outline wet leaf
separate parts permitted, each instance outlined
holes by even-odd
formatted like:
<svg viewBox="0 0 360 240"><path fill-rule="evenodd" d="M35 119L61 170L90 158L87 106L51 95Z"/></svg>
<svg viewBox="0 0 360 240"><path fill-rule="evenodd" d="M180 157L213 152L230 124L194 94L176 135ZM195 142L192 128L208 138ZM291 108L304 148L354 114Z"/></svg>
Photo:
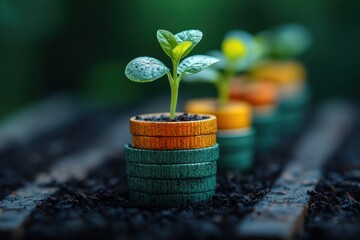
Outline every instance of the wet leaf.
<svg viewBox="0 0 360 240"><path fill-rule="evenodd" d="M192 46L184 53L183 57L187 56L192 50L201 40L203 35L201 31L197 30L187 30L176 34L175 37L178 43L182 43L183 42L188 41L192 42Z"/></svg>
<svg viewBox="0 0 360 240"><path fill-rule="evenodd" d="M162 62L157 59L149 57L140 57L133 59L126 67L125 71L125 75L132 81L139 82L150 82L155 80L165 75L169 70Z"/></svg>
<svg viewBox="0 0 360 240"><path fill-rule="evenodd" d="M212 57L204 55L194 55L183 60L180 64L178 68L178 74L187 75L194 74L199 72L215 63L219 61L219 59Z"/></svg>
<svg viewBox="0 0 360 240"><path fill-rule="evenodd" d="M172 51L178 44L178 43L175 37L171 32L164 30L158 30L157 33L157 39L165 53L170 57L172 56Z"/></svg>
<svg viewBox="0 0 360 240"><path fill-rule="evenodd" d="M183 42L177 46L172 50L172 58L177 61L179 61L184 57L184 53L192 46L192 42L188 41L184 41L186 42Z"/></svg>
<svg viewBox="0 0 360 240"><path fill-rule="evenodd" d="M213 69L209 68L207 68L202 71L195 74L186 76L184 79L184 81L189 82L200 82L215 83L218 81L221 75L219 72Z"/></svg>

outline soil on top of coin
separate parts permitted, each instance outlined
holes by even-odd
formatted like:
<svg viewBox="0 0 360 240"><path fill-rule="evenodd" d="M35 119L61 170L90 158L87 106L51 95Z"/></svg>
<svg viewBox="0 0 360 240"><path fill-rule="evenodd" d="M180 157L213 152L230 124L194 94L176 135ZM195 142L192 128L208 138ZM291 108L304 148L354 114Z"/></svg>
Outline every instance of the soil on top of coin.
<svg viewBox="0 0 360 240"><path fill-rule="evenodd" d="M170 117L162 114L163 115L157 116L159 115L143 117L141 116L136 116L135 119L141 121L161 122L181 122L194 121L198 121L202 120L209 119L209 116L204 115L192 114L187 113L183 113L180 115L176 115L174 119L170 119Z"/></svg>

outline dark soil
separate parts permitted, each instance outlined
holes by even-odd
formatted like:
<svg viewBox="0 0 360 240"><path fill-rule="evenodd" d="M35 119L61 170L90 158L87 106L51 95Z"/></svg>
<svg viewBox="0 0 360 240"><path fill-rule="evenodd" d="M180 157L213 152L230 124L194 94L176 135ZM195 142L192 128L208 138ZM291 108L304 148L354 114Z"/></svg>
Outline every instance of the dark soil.
<svg viewBox="0 0 360 240"><path fill-rule="evenodd" d="M216 194L209 203L192 204L182 209L140 209L128 201L128 189L125 171L124 160L119 157L110 159L107 164L98 169L82 182L71 182L62 186L60 191L39 206L25 227L25 237L33 239L49 238L54 239L139 239L183 239L187 237L201 239L224 238L228 237L232 238L236 236L236 227L242 218L251 211L253 206L267 193L277 177L289 156L293 142L287 142L271 153L259 154L256 158L255 168L243 175L237 175L230 178L223 176L218 176Z"/></svg>
<svg viewBox="0 0 360 240"><path fill-rule="evenodd" d="M306 231L303 237L305 239L360 239L360 121L357 129L336 155L331 161L326 168L324 176L314 191L309 192L310 196L309 214L306 226Z"/></svg>
<svg viewBox="0 0 360 240"><path fill-rule="evenodd" d="M101 113L97 112L93 112L85 115L66 126L61 127L36 138L30 142L25 144L21 144L9 143L8 147L0 153L0 199L7 195L28 181L33 179L36 174L47 169L52 164L60 158L81 149L89 144L93 138L102 132L104 126L105 126L115 119L116 114L109 111L102 111Z"/></svg>
<svg viewBox="0 0 360 240"><path fill-rule="evenodd" d="M204 115L201 115L184 113L183 114L175 116L175 118L174 119L170 119L170 117L165 115L155 116L150 117L146 117L136 116L136 120L144 121L161 122L176 122L197 121L202 120L209 119L209 117Z"/></svg>

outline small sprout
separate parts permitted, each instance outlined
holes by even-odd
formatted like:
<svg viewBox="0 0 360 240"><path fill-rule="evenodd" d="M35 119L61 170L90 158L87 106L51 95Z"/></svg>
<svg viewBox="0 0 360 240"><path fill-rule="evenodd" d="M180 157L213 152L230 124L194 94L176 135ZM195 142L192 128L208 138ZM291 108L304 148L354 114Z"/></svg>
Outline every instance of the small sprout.
<svg viewBox="0 0 360 240"><path fill-rule="evenodd" d="M184 78L189 81L195 81L208 82L214 84L218 90L218 101L220 105L224 105L228 102L230 93L230 82L237 73L247 70L259 60L262 54L259 44L255 40L250 34L243 31L232 31L226 34L221 46L222 51L215 50L208 53L209 54L220 59L219 63L213 65L213 67L189 77Z"/></svg>
<svg viewBox="0 0 360 240"><path fill-rule="evenodd" d="M164 52L169 56L172 61L173 67L173 71L171 75L170 70L161 61L150 57L138 57L129 62L125 70L125 74L131 81L143 83L150 82L160 78L166 74L168 77L171 89L170 119L174 119L175 115L178 95L178 90L181 79L185 76L197 73L219 61L217 58L204 55L197 55L189 57L181 61L185 57L189 54L192 50L200 41L203 35L201 31L197 30L187 30L174 35L170 32L165 30L157 30L157 38L160 45Z"/></svg>
<svg viewBox="0 0 360 240"><path fill-rule="evenodd" d="M311 40L311 36L308 30L304 26L297 24L288 24L276 28L271 30L264 31L259 33L257 37L265 49L267 49L267 55L273 58L291 58L297 56L303 52L310 46Z"/></svg>
<svg viewBox="0 0 360 240"><path fill-rule="evenodd" d="M230 38L226 39L225 39L222 44L222 51L226 57L227 57L230 59L237 59L242 57L245 56L246 52L246 47L244 42L237 38L233 37Z"/></svg>

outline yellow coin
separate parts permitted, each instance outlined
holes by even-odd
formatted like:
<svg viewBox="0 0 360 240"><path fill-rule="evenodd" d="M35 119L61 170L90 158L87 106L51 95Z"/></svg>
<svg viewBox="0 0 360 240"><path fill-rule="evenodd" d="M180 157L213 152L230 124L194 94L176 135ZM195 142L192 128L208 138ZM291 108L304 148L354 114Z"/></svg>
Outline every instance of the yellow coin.
<svg viewBox="0 0 360 240"><path fill-rule="evenodd" d="M213 99L195 99L187 102L185 106L185 111L190 113L194 113L211 114L217 117L218 130L224 130L235 129L248 128L251 124L252 115L251 112L251 107L248 103L239 101L230 101L227 105L223 106L219 106L217 100Z"/></svg>

